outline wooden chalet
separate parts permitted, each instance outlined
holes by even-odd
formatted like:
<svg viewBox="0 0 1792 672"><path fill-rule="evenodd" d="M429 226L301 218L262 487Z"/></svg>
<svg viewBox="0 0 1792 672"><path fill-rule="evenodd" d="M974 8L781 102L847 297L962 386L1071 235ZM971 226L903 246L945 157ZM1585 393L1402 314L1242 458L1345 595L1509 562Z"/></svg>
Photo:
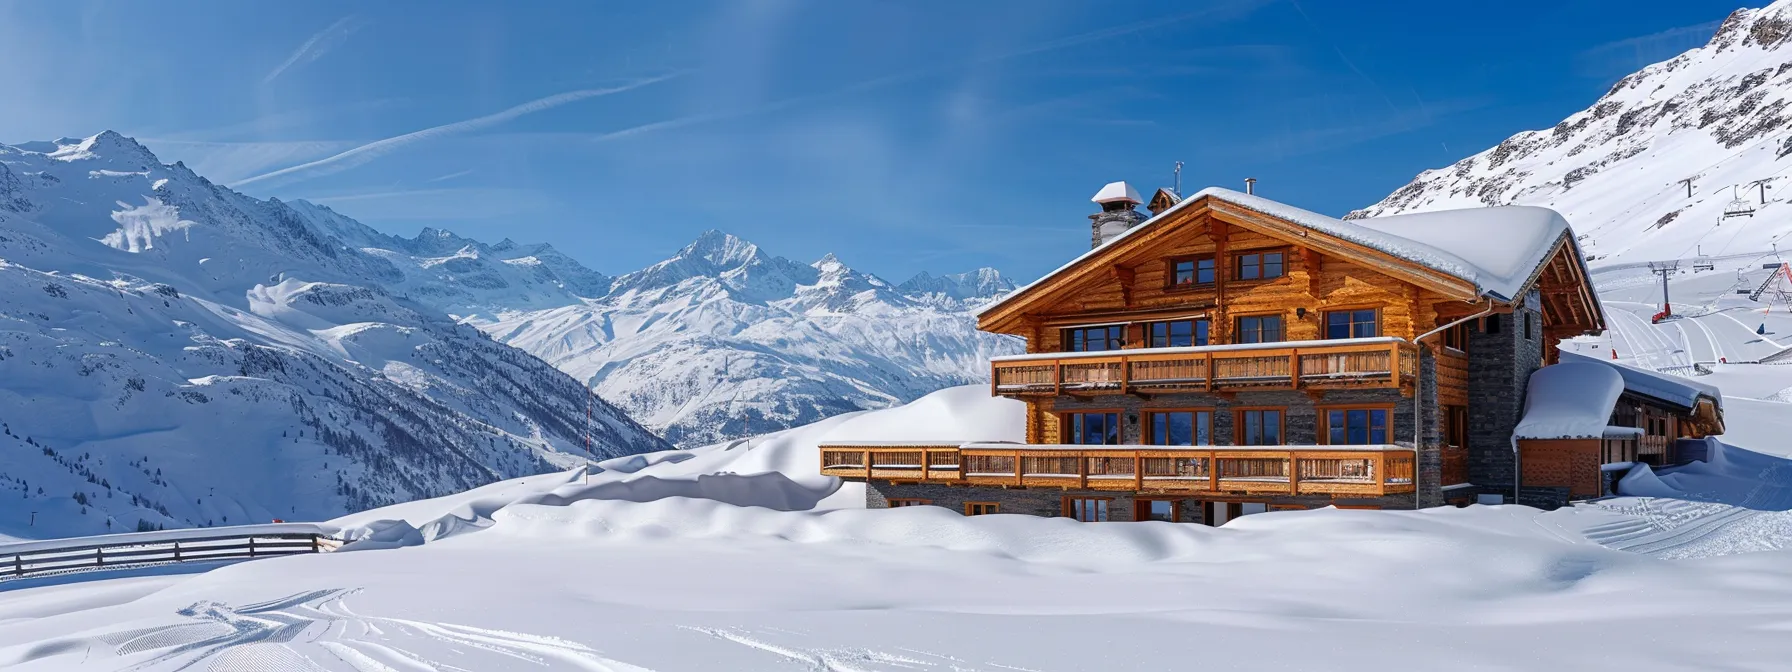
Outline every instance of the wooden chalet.
<svg viewBox="0 0 1792 672"><path fill-rule="evenodd" d="M1028 352L991 361L991 393L1027 403L1026 444L829 444L821 447L822 473L868 483L868 506L941 505L970 514L996 512L1066 515L1086 520L1163 519L1214 524L1257 510L1327 506L1414 508L1515 491L1512 437L1530 373L1557 360L1555 341L1606 327L1574 238L1562 216L1543 208L1503 207L1350 220L1335 219L1248 194L1213 187L1181 199L1164 189L1153 196L1151 217L1138 212L1138 192L1115 182L1096 194L1089 252L980 311L979 329L1025 338Z"/></svg>

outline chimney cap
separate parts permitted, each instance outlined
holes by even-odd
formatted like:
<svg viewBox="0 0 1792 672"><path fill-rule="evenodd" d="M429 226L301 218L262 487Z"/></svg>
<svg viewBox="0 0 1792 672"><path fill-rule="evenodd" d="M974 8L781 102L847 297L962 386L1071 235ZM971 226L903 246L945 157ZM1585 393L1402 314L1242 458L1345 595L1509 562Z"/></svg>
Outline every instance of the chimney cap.
<svg viewBox="0 0 1792 672"><path fill-rule="evenodd" d="M1091 198L1092 202L1098 203L1125 202L1133 204L1140 204L1144 202L1139 193L1130 185L1123 181L1110 182L1103 187Z"/></svg>

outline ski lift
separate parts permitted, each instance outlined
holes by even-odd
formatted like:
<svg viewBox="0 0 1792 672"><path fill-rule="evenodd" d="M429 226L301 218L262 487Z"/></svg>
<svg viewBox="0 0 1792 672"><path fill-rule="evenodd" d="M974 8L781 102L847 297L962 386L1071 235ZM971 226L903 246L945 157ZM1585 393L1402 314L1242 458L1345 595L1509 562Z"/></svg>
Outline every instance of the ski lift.
<svg viewBox="0 0 1792 672"><path fill-rule="evenodd" d="M1722 215L1722 219L1734 217L1745 216L1752 217L1755 211L1754 207L1745 200L1740 197L1735 186L1733 184L1733 200L1726 206Z"/></svg>
<svg viewBox="0 0 1792 672"><path fill-rule="evenodd" d="M1711 271L1715 270L1715 265L1713 260L1708 257L1699 257L1694 260L1693 269L1695 273L1703 271Z"/></svg>

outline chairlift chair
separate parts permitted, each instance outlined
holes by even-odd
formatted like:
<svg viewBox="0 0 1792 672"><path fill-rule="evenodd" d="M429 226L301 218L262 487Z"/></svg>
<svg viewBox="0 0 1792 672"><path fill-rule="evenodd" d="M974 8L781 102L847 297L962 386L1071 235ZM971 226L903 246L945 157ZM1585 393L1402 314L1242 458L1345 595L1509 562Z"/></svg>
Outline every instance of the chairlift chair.
<svg viewBox="0 0 1792 672"><path fill-rule="evenodd" d="M1722 215L1723 219L1734 217L1745 216L1752 217L1756 209L1747 201L1741 198L1733 185L1733 200L1726 206Z"/></svg>
<svg viewBox="0 0 1792 672"><path fill-rule="evenodd" d="M1708 257L1699 257L1694 260L1693 267L1694 272L1709 271L1715 270L1715 265L1713 260Z"/></svg>

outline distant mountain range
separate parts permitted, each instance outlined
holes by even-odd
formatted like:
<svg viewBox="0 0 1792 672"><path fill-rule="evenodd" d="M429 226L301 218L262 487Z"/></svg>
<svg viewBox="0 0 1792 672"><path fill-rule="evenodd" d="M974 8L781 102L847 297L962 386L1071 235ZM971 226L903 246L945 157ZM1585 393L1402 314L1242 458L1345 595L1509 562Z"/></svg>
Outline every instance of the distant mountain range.
<svg viewBox="0 0 1792 672"><path fill-rule="evenodd" d="M0 536L48 536L287 519L324 519L368 507L457 492L493 481L563 468L583 461L669 448L667 443L548 364L448 318L451 309L503 301L526 308L575 302L578 289L606 282L548 248L502 244L489 250L432 232L411 241L382 235L311 204L256 200L215 185L179 164L164 165L144 147L114 132L87 138L0 146L0 502Z"/></svg>
<svg viewBox="0 0 1792 672"><path fill-rule="evenodd" d="M898 285L852 269L831 255L808 265L768 254L750 242L711 230L665 261L616 278L605 292L574 304L543 310L511 311L495 321L476 323L498 340L533 353L592 386L598 393L677 445L690 447L802 425L838 413L894 406L947 386L986 381L988 357L1022 351L1019 340L977 331L970 310L1015 288L993 268L940 277L924 273Z"/></svg>

